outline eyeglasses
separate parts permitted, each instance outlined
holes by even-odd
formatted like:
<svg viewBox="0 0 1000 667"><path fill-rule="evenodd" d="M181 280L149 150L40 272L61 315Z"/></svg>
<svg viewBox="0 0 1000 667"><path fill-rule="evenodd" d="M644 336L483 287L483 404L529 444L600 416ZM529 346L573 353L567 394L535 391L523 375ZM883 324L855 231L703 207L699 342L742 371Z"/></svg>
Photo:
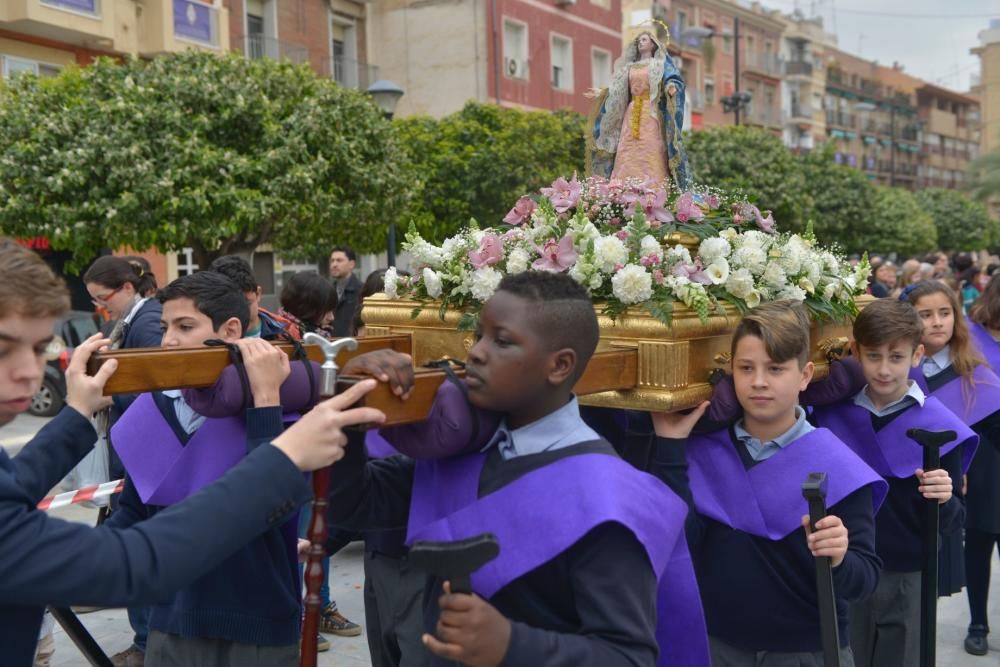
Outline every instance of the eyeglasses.
<svg viewBox="0 0 1000 667"><path fill-rule="evenodd" d="M122 286L107 293L102 295L96 295L91 299L92 303L96 306L105 306L113 296L124 288L125 284L122 285Z"/></svg>

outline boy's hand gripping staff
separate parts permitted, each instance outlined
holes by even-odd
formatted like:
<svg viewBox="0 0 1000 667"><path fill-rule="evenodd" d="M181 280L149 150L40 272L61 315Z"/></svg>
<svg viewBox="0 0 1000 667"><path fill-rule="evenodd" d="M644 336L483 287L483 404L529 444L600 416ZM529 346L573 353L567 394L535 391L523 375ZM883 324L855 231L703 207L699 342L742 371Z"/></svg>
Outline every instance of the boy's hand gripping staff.
<svg viewBox="0 0 1000 667"><path fill-rule="evenodd" d="M305 613L301 643L301 667L315 667L317 663L317 645L321 604L319 592L323 576L321 562L325 554L325 544L328 532L326 514L330 483L330 468L313 471L312 483L314 496L308 536L310 543L305 571L306 586ZM307 333L302 340L306 343L319 345L325 358L321 366L320 383L320 396L326 398L335 395L338 367L335 360L340 349L354 350L359 346L354 338L342 338L330 341L315 333Z"/></svg>
<svg viewBox="0 0 1000 667"><path fill-rule="evenodd" d="M939 506L936 500L928 499L926 509L923 545L923 564L921 585L920 667L934 667L936 659L936 618L938 590ZM954 431L933 432L921 429L908 429L906 435L923 447L923 471L940 469L940 447L956 439L958 434Z"/></svg>
<svg viewBox="0 0 1000 667"><path fill-rule="evenodd" d="M828 667L840 667L839 652L840 643L836 604L833 581L831 558L827 556L815 557L819 615L824 665ZM826 473L809 473L802 487L802 493L808 504L810 526L811 530L816 531L816 523L826 516L827 478Z"/></svg>

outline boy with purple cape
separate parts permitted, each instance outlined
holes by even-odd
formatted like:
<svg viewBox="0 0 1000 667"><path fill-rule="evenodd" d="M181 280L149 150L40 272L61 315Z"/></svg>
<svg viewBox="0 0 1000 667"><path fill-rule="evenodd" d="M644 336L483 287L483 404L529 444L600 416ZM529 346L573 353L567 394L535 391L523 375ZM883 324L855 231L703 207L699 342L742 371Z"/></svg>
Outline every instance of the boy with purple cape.
<svg viewBox="0 0 1000 667"><path fill-rule="evenodd" d="M853 328L853 356L859 360L867 385L847 401L814 409L815 422L831 430L889 483L887 499L876 518L876 551L885 565L874 595L851 606L850 638L857 666L911 666L919 662L921 580L924 513L928 499L940 503L941 532L947 534L960 529L966 513L960 490L962 477L974 457L979 437L934 396L927 396L909 376L910 370L921 364L923 326L914 308L898 300L882 299L867 306L856 318ZM934 431L954 430L959 437L941 447L941 469L922 470L923 448L905 434L912 427Z"/></svg>
<svg viewBox="0 0 1000 667"><path fill-rule="evenodd" d="M408 540L453 541L491 531L499 539L500 555L471 576L473 595L451 593L449 582L429 578L424 599L426 664L587 666L664 665L703 667L709 665L702 612L683 533L685 504L660 482L619 459L610 445L582 422L572 388L598 344L599 330L588 292L567 275L527 271L504 279L481 312L475 343L469 352L463 389L447 382L437 396L431 418L424 424L380 430L390 444L468 433L470 409L479 432L456 444L467 453L446 458L414 460L401 457L369 462L360 438L351 444L343 461L331 471L330 524L360 530L408 525ZM348 362L343 372L372 372L360 363Z"/></svg>
<svg viewBox="0 0 1000 667"><path fill-rule="evenodd" d="M841 648L841 665L854 665L847 641L848 604L866 598L876 587L881 562L875 551L874 513L886 494L886 483L831 431L811 426L798 402L799 394L808 384L815 368L809 358L809 318L801 304L781 300L750 309L738 326L732 339L732 368L736 394L744 416L729 428L689 438L693 427L710 405L706 402L688 414L653 414L656 439L653 470L691 505L687 529L706 616L713 667L752 667L817 666L823 665L815 558L831 557ZM802 483L810 472L827 472L829 513L810 534L806 502L802 495Z"/></svg>

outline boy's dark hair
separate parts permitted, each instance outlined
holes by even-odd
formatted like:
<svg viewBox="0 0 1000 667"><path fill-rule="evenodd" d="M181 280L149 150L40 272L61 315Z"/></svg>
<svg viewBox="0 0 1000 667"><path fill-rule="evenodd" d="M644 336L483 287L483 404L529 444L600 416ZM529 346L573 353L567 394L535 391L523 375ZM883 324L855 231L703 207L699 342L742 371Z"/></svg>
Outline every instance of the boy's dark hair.
<svg viewBox="0 0 1000 667"><path fill-rule="evenodd" d="M853 335L857 344L867 347L877 347L903 341L910 344L914 350L920 345L923 334L923 324L913 307L897 299L878 299L866 306L855 319L853 326Z"/></svg>
<svg viewBox="0 0 1000 667"><path fill-rule="evenodd" d="M259 286L251 266L247 261L240 257L235 255L227 255L216 259L209 265L209 271L213 271L224 275L232 280L244 293L251 292L255 292Z"/></svg>
<svg viewBox="0 0 1000 667"><path fill-rule="evenodd" d="M348 260L352 261L356 261L356 254L354 250L350 247L345 245L338 245L333 248L330 253L331 257L334 252L343 252L347 256Z"/></svg>
<svg viewBox="0 0 1000 667"><path fill-rule="evenodd" d="M810 323L808 313L802 304L793 300L782 300L768 303L753 308L743 316L732 337L731 354L735 357L737 344L743 337L752 336L761 340L770 359L779 364L796 358L801 369L810 359Z"/></svg>
<svg viewBox="0 0 1000 667"><path fill-rule="evenodd" d="M210 318L214 330L218 330L229 318L236 317L240 322L243 334L247 330L250 318L249 305L241 288L225 275L212 271L203 271L178 278L157 292L157 299L162 303L182 298L191 299L196 309L203 314Z"/></svg>
<svg viewBox="0 0 1000 667"><path fill-rule="evenodd" d="M130 257L108 256L100 257L88 268L83 277L83 283L95 283L107 288L115 290L120 289L126 283L131 284L137 294L141 296L150 292L156 288L156 280L154 275L144 269L142 264Z"/></svg>
<svg viewBox="0 0 1000 667"><path fill-rule="evenodd" d="M309 327L316 328L323 319L326 314L335 310L338 302L336 289L329 281L315 273L306 271L293 274L286 280L280 296L281 307Z"/></svg>
<svg viewBox="0 0 1000 667"><path fill-rule="evenodd" d="M539 271L528 271L504 277L496 289L535 303L537 307L533 309L532 326L539 338L546 342L550 350L572 348L577 356L576 368L570 380L571 387L584 371L597 346L599 339L599 327L591 298L586 289L567 274Z"/></svg>

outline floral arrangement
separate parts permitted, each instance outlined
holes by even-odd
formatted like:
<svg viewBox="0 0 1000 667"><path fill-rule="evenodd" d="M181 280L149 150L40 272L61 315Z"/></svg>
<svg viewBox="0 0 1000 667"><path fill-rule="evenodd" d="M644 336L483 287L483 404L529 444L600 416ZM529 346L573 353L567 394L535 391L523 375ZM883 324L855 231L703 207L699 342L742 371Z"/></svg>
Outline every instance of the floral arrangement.
<svg viewBox="0 0 1000 667"><path fill-rule="evenodd" d="M428 243L411 227L403 247L413 257L414 275L402 277L392 267L385 275L385 293L391 298L410 298L421 302L414 315L430 302L437 302L442 316L448 307L465 312L459 328L474 327L477 312L497 288L503 276L532 269L567 273L587 288L594 299L613 320L631 307L642 308L669 327L675 301L694 309L703 321L725 301L734 305L742 312L768 300L789 299L804 302L815 318L839 319L857 314L854 298L864 291L870 269L866 258L853 268L833 250L819 247L810 229L803 235L777 233L772 215L747 202L710 189L671 194L662 185L591 178L581 181L574 179L559 178L536 197L523 196L503 219L504 227L482 229L475 223L438 246ZM700 242L695 254L675 240L678 232L693 234Z"/></svg>

